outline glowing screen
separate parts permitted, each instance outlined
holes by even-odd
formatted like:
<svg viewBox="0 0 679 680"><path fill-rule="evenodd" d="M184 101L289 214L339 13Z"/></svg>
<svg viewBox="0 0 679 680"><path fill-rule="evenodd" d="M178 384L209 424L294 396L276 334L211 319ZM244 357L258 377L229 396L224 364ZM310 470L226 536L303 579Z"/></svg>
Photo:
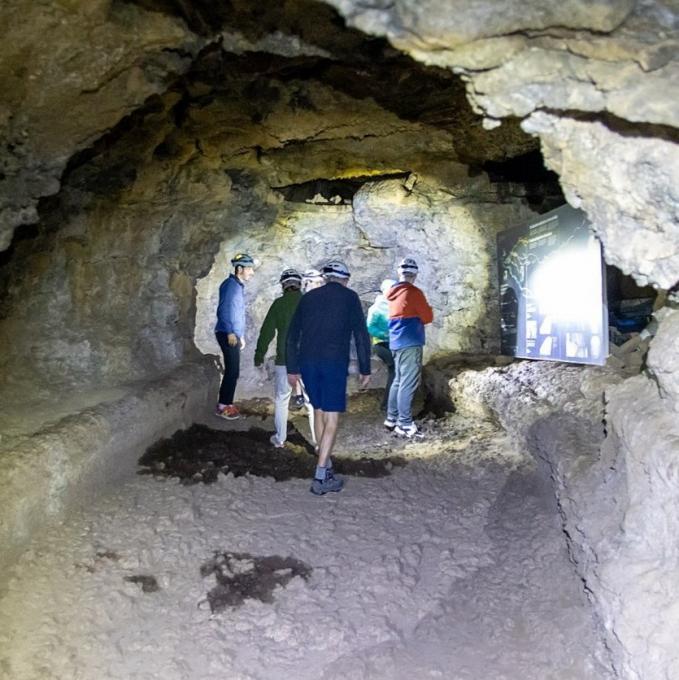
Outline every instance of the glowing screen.
<svg viewBox="0 0 679 680"><path fill-rule="evenodd" d="M608 334L603 265L600 244L591 231L588 220L583 212L566 205L543 215L528 223L505 231L498 235L498 261L500 281L502 353L519 357L601 365L605 362L608 351Z"/></svg>

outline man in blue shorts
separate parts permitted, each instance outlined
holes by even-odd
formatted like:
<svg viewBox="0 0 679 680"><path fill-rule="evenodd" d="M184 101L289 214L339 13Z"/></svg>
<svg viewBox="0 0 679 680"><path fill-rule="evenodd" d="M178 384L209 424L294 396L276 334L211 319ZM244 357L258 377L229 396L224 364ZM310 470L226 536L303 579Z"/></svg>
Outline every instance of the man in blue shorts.
<svg viewBox="0 0 679 680"><path fill-rule="evenodd" d="M362 308L358 295L347 287L350 274L345 264L333 259L321 269L327 285L308 291L299 303L289 328L286 346L286 359L289 382L294 388L301 376L315 413L315 431L319 447L317 467L310 491L317 495L342 490L344 481L333 473L331 454L335 442L340 414L346 410L346 389L350 352L350 341L353 334L357 351L361 386L366 387L370 377L370 341Z"/></svg>

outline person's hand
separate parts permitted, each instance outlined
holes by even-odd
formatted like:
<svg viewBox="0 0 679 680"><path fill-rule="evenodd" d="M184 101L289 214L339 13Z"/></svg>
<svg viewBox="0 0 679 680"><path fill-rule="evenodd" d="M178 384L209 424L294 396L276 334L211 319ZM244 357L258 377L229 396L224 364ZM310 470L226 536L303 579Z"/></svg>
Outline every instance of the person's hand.
<svg viewBox="0 0 679 680"><path fill-rule="evenodd" d="M294 389L297 385L302 375L298 374L288 374L288 382L290 386Z"/></svg>
<svg viewBox="0 0 679 680"><path fill-rule="evenodd" d="M244 338L240 338L240 348L243 349L245 348L246 344Z"/></svg>
<svg viewBox="0 0 679 680"><path fill-rule="evenodd" d="M234 347L238 345L238 337L233 333L229 333L227 336L228 345L232 347Z"/></svg>
<svg viewBox="0 0 679 680"><path fill-rule="evenodd" d="M361 388L366 389L370 381L370 375L365 375L361 374L359 377L359 380Z"/></svg>

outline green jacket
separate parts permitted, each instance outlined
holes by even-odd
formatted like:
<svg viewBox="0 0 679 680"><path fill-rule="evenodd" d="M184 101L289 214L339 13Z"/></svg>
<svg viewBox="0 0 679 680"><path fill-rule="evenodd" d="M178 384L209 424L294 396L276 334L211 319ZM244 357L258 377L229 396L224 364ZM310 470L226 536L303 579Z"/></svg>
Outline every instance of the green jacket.
<svg viewBox="0 0 679 680"><path fill-rule="evenodd" d="M273 302L264 320L259 334L254 357L255 366L260 366L263 362L264 358L272 339L276 334L276 356L275 365L286 365L286 340L289 326L295 311L302 297L301 290L288 290Z"/></svg>

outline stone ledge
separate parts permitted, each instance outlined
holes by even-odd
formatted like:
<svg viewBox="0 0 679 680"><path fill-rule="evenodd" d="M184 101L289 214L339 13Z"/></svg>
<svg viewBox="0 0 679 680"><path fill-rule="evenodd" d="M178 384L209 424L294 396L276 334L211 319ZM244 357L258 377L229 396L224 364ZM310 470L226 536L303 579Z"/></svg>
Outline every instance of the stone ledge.
<svg viewBox="0 0 679 680"><path fill-rule="evenodd" d="M464 372L449 382L450 394L458 412L471 418L486 418L500 423L535 458L545 477L551 477L572 562L598 614L611 661L619 677L628 680L677 677L679 658L676 648L676 610L673 597L679 560L674 538L679 530L679 491L676 462L679 451L679 428L670 398L664 398L651 376L640 375L625 379L613 370L525 361L502 369Z"/></svg>
<svg viewBox="0 0 679 680"><path fill-rule="evenodd" d="M30 437L15 438L13 446L0 451L0 546L0 571L10 565L32 537L64 518L67 512L83 504L110 485L134 473L137 458L153 442L193 423L211 404L217 390L219 377L212 363L207 360L180 367L168 375L137 387L131 387L128 393L114 401L86 408L45 427Z"/></svg>

